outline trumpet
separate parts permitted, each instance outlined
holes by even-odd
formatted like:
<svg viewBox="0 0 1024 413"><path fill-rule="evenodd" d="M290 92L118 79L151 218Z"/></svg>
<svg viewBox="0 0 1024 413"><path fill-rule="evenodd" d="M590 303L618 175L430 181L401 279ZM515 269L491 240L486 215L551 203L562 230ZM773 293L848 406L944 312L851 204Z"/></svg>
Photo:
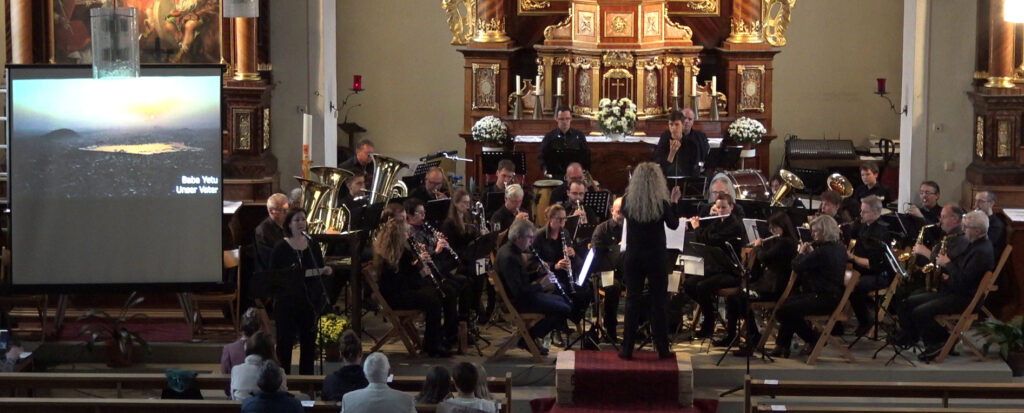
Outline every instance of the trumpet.
<svg viewBox="0 0 1024 413"><path fill-rule="evenodd" d="M446 239L444 235L427 222L423 222L424 227L430 231L436 240ZM460 261L458 254L455 251L450 245L446 245L445 249L446 249L455 261Z"/></svg>
<svg viewBox="0 0 1024 413"><path fill-rule="evenodd" d="M442 298L445 298L446 294L442 288L438 277L441 273L439 269L433 261L425 260L421 257L427 252L421 248L412 238L408 238L408 242L411 248L420 260L421 269L426 269L429 273L428 277L433 285L437 290Z"/></svg>
<svg viewBox="0 0 1024 413"><path fill-rule="evenodd" d="M587 224L587 215L585 210L581 204L581 200L575 200L575 208L574 215L580 215L580 224Z"/></svg>
<svg viewBox="0 0 1024 413"><path fill-rule="evenodd" d="M557 289L560 295L572 306L574 303L572 297L569 295L558 281L553 272L546 262L541 258L533 246L529 246L529 250L534 256L538 261L541 268L545 273L545 277L550 277Z"/></svg>

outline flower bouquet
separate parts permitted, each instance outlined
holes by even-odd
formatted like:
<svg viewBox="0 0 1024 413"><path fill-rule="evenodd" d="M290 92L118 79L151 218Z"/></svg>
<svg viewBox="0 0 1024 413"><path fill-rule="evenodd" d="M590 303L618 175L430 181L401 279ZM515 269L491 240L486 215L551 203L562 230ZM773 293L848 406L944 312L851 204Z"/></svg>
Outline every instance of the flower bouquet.
<svg viewBox="0 0 1024 413"><path fill-rule="evenodd" d="M329 313L320 317L316 339L316 343L319 349L325 352L328 360L340 358L339 349L339 341L341 334L348 325L348 320L342 316L337 314Z"/></svg>
<svg viewBox="0 0 1024 413"><path fill-rule="evenodd" d="M480 119L472 126L471 130L472 136L474 141L497 146L503 146L507 143L508 137L508 128L498 117L488 115Z"/></svg>
<svg viewBox="0 0 1024 413"><path fill-rule="evenodd" d="M629 98L622 98L615 100L604 98L599 101L597 115L598 127L605 135L615 140L620 140L623 136L631 133L635 130L637 122L636 106Z"/></svg>
<svg viewBox="0 0 1024 413"><path fill-rule="evenodd" d="M756 145L760 143L762 138L767 132L764 126L757 120L746 117L741 117L728 126L728 134L735 142L740 143Z"/></svg>

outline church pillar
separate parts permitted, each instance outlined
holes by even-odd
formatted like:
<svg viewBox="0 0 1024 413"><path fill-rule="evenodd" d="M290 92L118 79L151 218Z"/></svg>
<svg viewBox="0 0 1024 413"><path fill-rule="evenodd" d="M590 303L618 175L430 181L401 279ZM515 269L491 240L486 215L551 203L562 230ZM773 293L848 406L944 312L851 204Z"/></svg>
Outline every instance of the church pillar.
<svg viewBox="0 0 1024 413"><path fill-rule="evenodd" d="M235 34L235 80L258 80L260 77L257 71L256 62L255 37L256 39L256 18L234 18Z"/></svg>
<svg viewBox="0 0 1024 413"><path fill-rule="evenodd" d="M761 33L762 27L761 5L762 0L734 0L732 4L732 16L730 20L731 29L730 34L725 43L763 43L764 41Z"/></svg>
<svg viewBox="0 0 1024 413"><path fill-rule="evenodd" d="M1014 88L1012 69L1013 71L1014 27L1013 23L1005 22L1003 11L1005 0L991 0L990 7L989 72L988 79L984 87L995 88Z"/></svg>
<svg viewBox="0 0 1024 413"><path fill-rule="evenodd" d="M977 5L976 26L976 53L974 79L976 80L975 85L982 85L987 80L989 63L989 17L991 6L988 0L979 0Z"/></svg>
<svg viewBox="0 0 1024 413"><path fill-rule="evenodd" d="M28 64L33 63L32 9L32 0L13 0L10 2L11 46L11 63L18 64Z"/></svg>
<svg viewBox="0 0 1024 413"><path fill-rule="evenodd" d="M476 8L476 20L477 30L472 42L485 43L506 43L511 42L511 38L506 34L506 13L507 9L505 0L478 0Z"/></svg>

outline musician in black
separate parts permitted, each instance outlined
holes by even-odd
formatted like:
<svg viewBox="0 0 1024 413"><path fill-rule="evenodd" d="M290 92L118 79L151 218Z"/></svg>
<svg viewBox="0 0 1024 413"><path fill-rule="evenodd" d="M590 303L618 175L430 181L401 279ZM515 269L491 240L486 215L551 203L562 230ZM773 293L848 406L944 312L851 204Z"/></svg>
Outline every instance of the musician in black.
<svg viewBox="0 0 1024 413"><path fill-rule="evenodd" d="M498 270L509 299L516 310L522 313L540 313L546 316L530 329L530 336L535 339L544 337L556 327L565 325L565 321L571 310L571 306L565 298L555 293L557 281L553 274L543 274L536 277L526 269L526 255L532 255L529 251L535 236L535 228L529 220L517 219L509 228L509 241L499 248L496 258ZM542 354L547 355L547 349L539 346ZM521 347L526 343L520 343Z"/></svg>
<svg viewBox="0 0 1024 413"><path fill-rule="evenodd" d="M588 306L593 300L593 293L588 282L581 286L575 286L574 282L583 262L582 258L576 251L570 235L563 230L567 218L565 210L561 205L551 205L546 209L547 224L537 232L533 244L538 254L530 259L529 269L539 267L538 259L542 260L553 270L566 291L570 294L572 301L572 311L569 316L570 320L576 323L580 322Z"/></svg>
<svg viewBox="0 0 1024 413"><path fill-rule="evenodd" d="M315 326L317 318L329 304L321 275L330 275L334 272L331 267L325 265L323 255L317 243L312 241L306 234L306 214L302 208L291 208L285 216L284 241L279 243L273 250L270 260L271 268L277 270L294 270L298 279L289 278L286 283L274 290L274 317L276 325L277 357L286 372L290 372L292 351L297 337L300 345L300 357L299 364L300 374L313 374L315 354Z"/></svg>
<svg viewBox="0 0 1024 413"><path fill-rule="evenodd" d="M561 178L560 173L572 162L579 162L585 170L590 168L591 152L584 133L577 129L571 128L571 124L573 115L571 109L567 106L559 106L555 112L555 119L557 123L557 128L546 134L542 140L539 158L542 170L556 179Z"/></svg>
<svg viewBox="0 0 1024 413"><path fill-rule="evenodd" d="M499 161L495 174L497 178L495 182L488 185L484 188L484 193L492 193L499 192L504 193L507 187L515 183L516 169L514 162L508 159L503 159Z"/></svg>
<svg viewBox="0 0 1024 413"><path fill-rule="evenodd" d="M941 210L938 201L940 194L940 189L938 184L933 181L925 181L920 184L918 194L921 202L921 206L915 205L911 205L906 212L923 220L925 224L934 224L938 221Z"/></svg>
<svg viewBox="0 0 1024 413"><path fill-rule="evenodd" d="M452 346L457 343L458 320L466 319L467 311L471 306L472 298L468 294L468 279L463 275L458 273L459 267L458 259L447 249L451 246L445 238L437 236L425 221L425 210L423 205L417 198L408 198L404 204L410 240L428 253L434 269L444 291L445 315L444 334L445 346Z"/></svg>
<svg viewBox="0 0 1024 413"><path fill-rule="evenodd" d="M605 340L611 343L617 343L617 317L619 300L622 290L622 255L620 251L620 244L624 217L621 213L622 197L614 199L611 208L611 217L597 226L594 231L591 242L595 252L595 263L594 267L602 271L614 271L614 282L610 285L602 285L601 289L604 291L604 310L603 319L604 327L607 333Z"/></svg>
<svg viewBox="0 0 1024 413"><path fill-rule="evenodd" d="M915 255L916 264L919 269L934 261L940 249L945 248L945 255L952 259L963 253L967 246L968 242L964 236L962 222L965 211L956 204L948 204L941 209L939 220L936 227L927 228L921 243L916 243L912 250Z"/></svg>
<svg viewBox="0 0 1024 413"><path fill-rule="evenodd" d="M267 198L267 205L268 217L258 225L255 231L255 242L257 249L259 269L266 269L270 263L270 256L271 252L276 245L284 239L284 233L285 217L288 211L289 204L286 196L281 193L276 193Z"/></svg>
<svg viewBox="0 0 1024 413"><path fill-rule="evenodd" d="M641 310L640 305L646 281L650 299L651 332L655 349L661 359L674 357L668 345L666 304L668 295L667 288L665 225L675 230L680 224L670 205L667 184L659 166L651 162L644 162L637 166L626 190L622 204L622 213L625 219L626 232L624 266L624 277L627 291L623 345L618 357L628 360L632 358Z"/></svg>
<svg viewBox="0 0 1024 413"><path fill-rule="evenodd" d="M444 172L439 167L431 167L425 175L423 185L416 188L409 193L409 197L419 199L425 203L432 200L448 199L450 195L446 193Z"/></svg>
<svg viewBox="0 0 1024 413"><path fill-rule="evenodd" d="M878 166L873 162L866 162L860 165L860 176L863 184L855 188L852 196L846 199L843 207L848 219L859 216L859 208L864 197L871 195L878 197L883 205L892 200L890 189L878 182L879 172Z"/></svg>
<svg viewBox="0 0 1024 413"><path fill-rule="evenodd" d="M510 227L514 220L519 219L530 220L529 214L522 207L524 192L521 186L517 184L512 184L507 187L505 193L505 201L504 205L492 214L489 221L492 225L492 229L496 231L505 231Z"/></svg>
<svg viewBox="0 0 1024 413"><path fill-rule="evenodd" d="M806 321L806 316L827 314L835 309L842 297L844 289L844 278L847 259L845 249L839 242L838 227L833 218L822 215L811 220L810 225L813 242L800 244L797 257L792 261L792 269L797 277L795 289L776 313L779 324L779 330L772 357L789 357L792 338L794 333L807 343L815 343L819 338Z"/></svg>
<svg viewBox="0 0 1024 413"><path fill-rule="evenodd" d="M662 168L664 176L699 176L710 151L710 147L707 136L702 132L693 129L695 116L693 110L688 107L680 111L671 111L669 119L668 130L662 133L654 153L654 160Z"/></svg>
<svg viewBox="0 0 1024 413"><path fill-rule="evenodd" d="M480 276L476 274L475 262L472 258L470 249L471 243L487 233L486 222L481 222L478 218L473 216L471 212L472 201L468 193L462 189L458 189L454 193L447 217L441 226L441 230L449 244L460 257L460 273L466 275L469 280L469 285L465 294L468 298L470 304L464 308L460 308L461 312L474 311L480 313L480 298L485 282L485 276Z"/></svg>
<svg viewBox="0 0 1024 413"><path fill-rule="evenodd" d="M831 190L827 190L820 195L820 205L819 214L832 217L838 223L842 225L848 222L844 214L840 213L840 208L842 204L843 200L841 196L838 192Z"/></svg>
<svg viewBox="0 0 1024 413"><path fill-rule="evenodd" d="M360 140L357 145L355 155L338 165L338 168L347 170L353 172L357 171L362 171L367 181L372 181L373 177L373 167L372 154L375 153L375 146L371 140L365 138Z"/></svg>
<svg viewBox="0 0 1024 413"><path fill-rule="evenodd" d="M997 255L1001 254L1006 245L1007 240L1006 229L1006 224L1000 216L994 216L993 208L996 201L996 195L993 191L985 190L975 192L974 199L974 209L983 211L989 218L989 228L987 236L993 246L994 251Z"/></svg>
<svg viewBox="0 0 1024 413"><path fill-rule="evenodd" d="M600 222L599 218L593 208L583 204L585 195L588 191L586 187L581 183L577 182L573 182L569 184L568 199L561 204L568 215L572 216L576 215L580 216L580 224L595 224Z"/></svg>
<svg viewBox="0 0 1024 413"><path fill-rule="evenodd" d="M910 345L917 342L919 336L927 348L918 356L921 361L929 361L937 357L948 337L948 331L934 320L936 314L953 314L961 312L970 304L985 273L992 270L995 265L995 258L991 243L987 238L989 218L982 211L972 211L963 218L963 228L968 244L962 254L954 258L941 254L936 257L936 263L943 269L942 284L938 292L923 292L910 296L900 314L900 322L903 332L897 336L897 344Z"/></svg>
<svg viewBox="0 0 1024 413"><path fill-rule="evenodd" d="M792 269L792 261L796 254L799 241L794 228L786 212L777 212L768 219L769 229L772 235L767 238L754 240L751 244L755 260L751 272L751 276L748 286L750 301L776 301L782 294L789 280ZM743 298L738 294L727 296L727 336L720 342L731 343L736 333L738 316L742 310ZM748 309L744 315L746 329L746 344L737 355L747 355L760 340L754 313Z"/></svg>
<svg viewBox="0 0 1024 413"><path fill-rule="evenodd" d="M420 255L415 254L409 244L408 226L402 220L390 220L385 224L374 242L374 265L377 271L381 294L392 308L398 310L407 310L416 309L424 311L426 323L424 338L424 347L430 357L450 357L449 353L442 343L442 314L454 312L454 301L444 299L440 290L429 277L435 277L427 263L431 258L425 251Z"/></svg>
<svg viewBox="0 0 1024 413"><path fill-rule="evenodd" d="M364 193L366 181L365 180L365 175L361 170L353 171L353 176L349 177L344 183L348 193L338 199L338 206L343 206L349 211L348 228L343 228L339 230L353 230L366 229L367 222L364 221L363 213L367 206L367 200Z"/></svg>
<svg viewBox="0 0 1024 413"><path fill-rule="evenodd" d="M691 217L688 222L694 230L694 240L710 247L718 248L723 254L711 257L704 257L704 277L689 277L683 284L684 292L701 306L702 320L701 329L695 334L696 338L710 338L714 332L717 291L724 288L736 287L740 285L740 270L729 259L731 250L738 252L746 242L742 221L733 214L735 204L733 198L727 194L718 194L710 216L721 216L721 219L702 220L698 217Z"/></svg>
<svg viewBox="0 0 1024 413"><path fill-rule="evenodd" d="M587 185L585 171L580 163L573 162L566 168L563 183L552 190L551 199L551 203L562 203L569 199L568 191L570 183L578 183L584 185L586 191L592 191L596 189Z"/></svg>
<svg viewBox="0 0 1024 413"><path fill-rule="evenodd" d="M890 235L888 225L880 220L882 205L880 197L869 195L861 200L860 213L861 221L853 224L852 233L856 243L853 249L847 253L854 270L858 271L861 275L860 280L851 295L849 300L858 321L858 326L855 333L858 337L867 333L874 324L874 309L869 309L869 305L873 304L868 295L871 292L888 287L894 275L885 255Z"/></svg>

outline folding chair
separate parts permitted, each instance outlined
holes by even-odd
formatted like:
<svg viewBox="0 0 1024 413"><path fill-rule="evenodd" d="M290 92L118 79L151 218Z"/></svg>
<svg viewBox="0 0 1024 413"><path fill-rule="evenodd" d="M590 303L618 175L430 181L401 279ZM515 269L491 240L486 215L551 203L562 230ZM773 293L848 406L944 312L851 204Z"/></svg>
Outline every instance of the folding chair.
<svg viewBox="0 0 1024 413"><path fill-rule="evenodd" d="M192 304L193 314L193 335L206 333L203 326L201 311L201 305L205 304L209 305L216 304L228 305L231 311L231 321L235 331L238 331L240 320L240 304L241 278L240 251L237 247L236 249L223 251L223 265L225 270L236 269L235 286L233 292L215 293L193 293L188 295Z"/></svg>
<svg viewBox="0 0 1024 413"><path fill-rule="evenodd" d="M848 279L845 284L845 289L842 297L837 306L830 315L824 316L808 316L807 320L811 323L812 327L819 331L820 335L806 363L813 366L827 343L838 349L849 362L856 362L855 358L846 346L841 344L831 333L835 324L841 321L845 322L849 320L849 315L847 309L849 298L858 282L861 275L858 271L848 270L847 273Z"/></svg>
<svg viewBox="0 0 1024 413"><path fill-rule="evenodd" d="M544 318L546 315L539 313L519 313L512 304L507 294L501 277L496 270L491 270L488 275L499 299L499 303L503 309L497 309L501 317L515 327L515 331L510 336L506 342L502 344L488 360L491 361L497 360L503 356L507 350L517 343L518 339L522 339L526 344L528 350L537 363L543 363L544 361L532 337L530 336L529 329Z"/></svg>
<svg viewBox="0 0 1024 413"><path fill-rule="evenodd" d="M997 265L993 271L996 275L998 280L999 273L1001 274L1008 259L1010 251L1012 251L1012 245L1007 245L1000 256L1000 259ZM988 318L998 318L984 305L984 301L981 305L981 310L984 315ZM993 284L993 291L998 290L998 285Z"/></svg>
<svg viewBox="0 0 1024 413"><path fill-rule="evenodd" d="M773 302L751 302L751 310L758 314L764 314L770 311L769 315L764 322L765 326L761 335L761 339L757 344L756 349L763 349L771 335L774 331L778 322L776 315L777 311L786 301L794 288L797 277L796 273L792 272L785 288L783 292L777 300Z"/></svg>
<svg viewBox="0 0 1024 413"><path fill-rule="evenodd" d="M949 332L949 336L941 351L934 361L936 363L943 363L958 341L963 343L975 356L980 362L985 360L984 354L973 344L967 339L966 334L978 317L978 310L988 295L992 291L1000 272L990 271L984 275L972 300L962 313L937 315L933 318ZM997 269L1001 268L1010 255L1013 246L1007 245L1001 255Z"/></svg>
<svg viewBox="0 0 1024 413"><path fill-rule="evenodd" d="M370 286L372 298L380 305L380 311L383 316L391 325L391 329L374 344L369 351L371 353L377 351L384 345L396 338L400 339L411 356L415 357L422 348L422 343L414 323L417 318L425 313L421 310L394 310L384 298L380 291L375 272L369 271L362 271L364 279L366 285Z"/></svg>

